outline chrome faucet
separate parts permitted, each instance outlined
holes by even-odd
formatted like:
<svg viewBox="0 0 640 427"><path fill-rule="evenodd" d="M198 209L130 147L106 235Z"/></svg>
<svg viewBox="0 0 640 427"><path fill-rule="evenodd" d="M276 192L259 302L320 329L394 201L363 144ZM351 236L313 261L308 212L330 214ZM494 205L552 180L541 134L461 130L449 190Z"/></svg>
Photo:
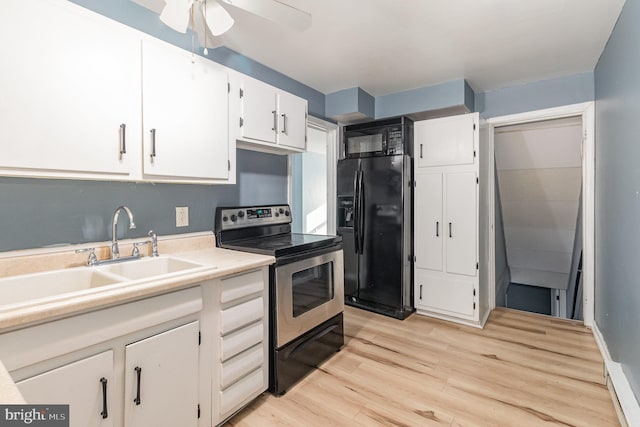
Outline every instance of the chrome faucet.
<svg viewBox="0 0 640 427"><path fill-rule="evenodd" d="M113 218L112 227L112 236L111 255L111 259L116 259L120 256L117 238L117 223L120 211L124 211L127 213L129 220L129 229L134 229L136 228L131 210L126 206L120 206L115 209Z"/></svg>

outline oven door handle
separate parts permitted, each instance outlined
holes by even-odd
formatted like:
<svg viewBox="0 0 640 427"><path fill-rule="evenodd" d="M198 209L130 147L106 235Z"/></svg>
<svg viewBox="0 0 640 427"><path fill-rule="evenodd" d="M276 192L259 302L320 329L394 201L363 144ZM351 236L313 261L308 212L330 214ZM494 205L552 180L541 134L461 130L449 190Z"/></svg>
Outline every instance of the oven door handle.
<svg viewBox="0 0 640 427"><path fill-rule="evenodd" d="M315 335L308 340L303 341L291 350L288 354L287 358L290 358L298 352L302 350L307 346L320 339L334 330L340 326L335 324L330 326L329 326L320 332L319 334Z"/></svg>
<svg viewBox="0 0 640 427"><path fill-rule="evenodd" d="M358 168L354 176L354 226L353 224L354 244L355 252L356 254L360 253L359 246L359 210L360 208L359 203L360 191L359 193L360 177L360 171Z"/></svg>

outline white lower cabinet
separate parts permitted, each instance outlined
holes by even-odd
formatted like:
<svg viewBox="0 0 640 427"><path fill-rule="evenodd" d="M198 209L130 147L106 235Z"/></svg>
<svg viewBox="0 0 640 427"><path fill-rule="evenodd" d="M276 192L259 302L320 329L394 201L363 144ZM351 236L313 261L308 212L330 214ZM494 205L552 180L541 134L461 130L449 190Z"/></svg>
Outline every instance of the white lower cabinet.
<svg viewBox="0 0 640 427"><path fill-rule="evenodd" d="M37 404L70 404L71 427L207 427L219 425L258 396L268 388L269 353L268 266L195 284L189 288L0 334L0 359L14 379L27 402Z"/></svg>
<svg viewBox="0 0 640 427"><path fill-rule="evenodd" d="M261 269L221 279L216 284L205 289L205 307L202 316L211 316L213 327L206 333L211 336L212 358L209 363L212 368L212 405L211 410L212 420L211 425L219 425L240 409L249 403L268 388L268 271L266 267Z"/></svg>
<svg viewBox="0 0 640 427"><path fill-rule="evenodd" d="M198 390L199 322L196 321L128 345L125 349L125 391L124 395L125 409L125 427L164 426L168 427L179 426L198 426Z"/></svg>
<svg viewBox="0 0 640 427"><path fill-rule="evenodd" d="M203 307L201 287L195 287L87 313L27 328L0 334L0 357L14 379L27 402L35 404L70 404L70 426L75 427L149 427L198 426L199 382L199 316Z"/></svg>
<svg viewBox="0 0 640 427"><path fill-rule="evenodd" d="M53 404L69 404L69 427L109 427L114 426L113 416L109 416L109 409L114 401L113 387L114 381L114 355L112 349L68 364L18 382L17 386L27 402Z"/></svg>

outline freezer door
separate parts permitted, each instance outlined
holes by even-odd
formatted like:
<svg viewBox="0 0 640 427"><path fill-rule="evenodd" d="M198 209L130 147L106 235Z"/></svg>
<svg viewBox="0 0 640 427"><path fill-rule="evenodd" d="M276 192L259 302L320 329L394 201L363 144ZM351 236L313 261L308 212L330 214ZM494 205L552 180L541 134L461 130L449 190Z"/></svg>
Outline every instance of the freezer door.
<svg viewBox="0 0 640 427"><path fill-rule="evenodd" d="M374 157L361 159L362 180L361 185L361 202L363 213L363 223L360 228L363 232L361 242L360 277L359 300L363 303L369 302L398 308L402 308L403 303L404 269L404 251L403 228L404 216L403 201L408 181L404 173L404 155L383 157Z"/></svg>
<svg viewBox="0 0 640 427"><path fill-rule="evenodd" d="M358 285L358 256L355 243L356 235L354 231L357 225L356 212L356 204L355 185L359 170L360 159L346 159L338 161L337 168L337 234L343 237L344 271L344 285L345 297L353 296L357 297Z"/></svg>

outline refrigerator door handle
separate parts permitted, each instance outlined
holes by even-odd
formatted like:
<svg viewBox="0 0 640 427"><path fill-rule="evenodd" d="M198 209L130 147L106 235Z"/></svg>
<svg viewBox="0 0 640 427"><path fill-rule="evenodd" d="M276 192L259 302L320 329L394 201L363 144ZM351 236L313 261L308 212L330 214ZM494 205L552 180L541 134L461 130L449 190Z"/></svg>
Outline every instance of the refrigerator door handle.
<svg viewBox="0 0 640 427"><path fill-rule="evenodd" d="M359 233L360 241L359 245L361 254L364 254L365 224L366 211L365 204L365 195L364 176L364 172L360 170L360 186L359 195L360 199L359 204L360 215L359 222Z"/></svg>
<svg viewBox="0 0 640 427"><path fill-rule="evenodd" d="M353 227L354 233L354 246L356 254L360 253L359 246L359 232L358 234L359 226L359 177L360 171L356 170L354 177L354 198L353 196L354 204L354 222Z"/></svg>

